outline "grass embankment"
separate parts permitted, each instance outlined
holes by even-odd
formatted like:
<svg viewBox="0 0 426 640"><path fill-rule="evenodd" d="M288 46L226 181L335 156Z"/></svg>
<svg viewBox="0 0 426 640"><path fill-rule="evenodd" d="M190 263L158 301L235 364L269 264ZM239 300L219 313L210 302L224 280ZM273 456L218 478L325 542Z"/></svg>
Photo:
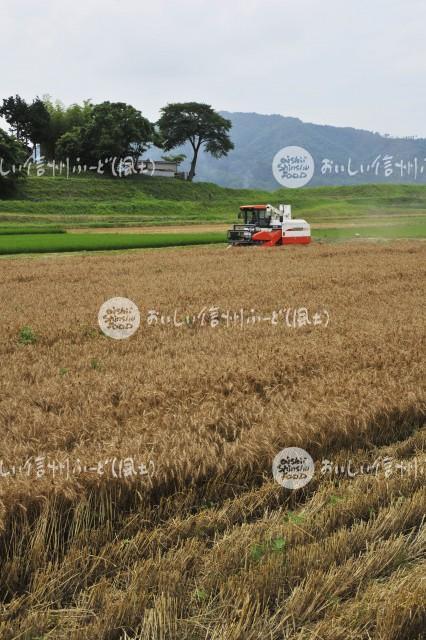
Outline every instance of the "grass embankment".
<svg viewBox="0 0 426 640"><path fill-rule="evenodd" d="M241 204L269 202L274 205L289 201L293 206L294 217L305 217L310 223L368 220L384 218L403 222L407 216L426 216L426 187L413 185L370 185L351 187L327 187L292 190L280 189L272 192L250 189L235 189L223 188L211 183L189 183L175 179L142 177L121 179L87 175L70 177L30 177L21 184L18 198L0 201L0 224L55 225L73 227L167 225L205 223L230 223L235 220Z"/></svg>

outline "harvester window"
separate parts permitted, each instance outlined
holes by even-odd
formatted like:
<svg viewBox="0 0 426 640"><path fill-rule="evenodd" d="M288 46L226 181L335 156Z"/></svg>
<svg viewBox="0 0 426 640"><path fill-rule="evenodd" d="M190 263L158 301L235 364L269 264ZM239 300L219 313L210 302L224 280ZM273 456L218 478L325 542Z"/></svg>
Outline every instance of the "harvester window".
<svg viewBox="0 0 426 640"><path fill-rule="evenodd" d="M265 225L269 225L270 224L271 216L266 210L261 210L260 209L258 218L259 222Z"/></svg>

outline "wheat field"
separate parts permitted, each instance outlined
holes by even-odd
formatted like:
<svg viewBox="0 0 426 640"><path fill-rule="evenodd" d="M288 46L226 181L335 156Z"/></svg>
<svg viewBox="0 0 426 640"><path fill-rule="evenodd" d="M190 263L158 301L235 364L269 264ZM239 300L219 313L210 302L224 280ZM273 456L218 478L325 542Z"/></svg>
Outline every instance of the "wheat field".
<svg viewBox="0 0 426 640"><path fill-rule="evenodd" d="M211 640L368 640L419 640L426 635L426 597L425 308L426 244L418 240L384 243L314 244L308 247L226 249L219 246L1 260L0 481L0 639ZM101 333L97 320L99 306L114 296L128 297L139 306L141 326L129 340L112 340ZM272 462L279 450L291 446L303 447L315 461L315 477L303 488L290 491L273 479Z"/></svg>

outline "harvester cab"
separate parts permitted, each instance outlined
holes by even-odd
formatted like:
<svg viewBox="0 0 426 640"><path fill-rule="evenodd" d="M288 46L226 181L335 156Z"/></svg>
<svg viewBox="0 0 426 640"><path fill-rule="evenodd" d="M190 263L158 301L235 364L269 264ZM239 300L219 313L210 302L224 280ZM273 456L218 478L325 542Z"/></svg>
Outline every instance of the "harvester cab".
<svg viewBox="0 0 426 640"><path fill-rule="evenodd" d="M244 245L252 245L273 246L287 244L307 244L311 241L310 226L304 219L291 219L291 205L279 205L278 209L269 204L262 205L241 205L238 217L244 221L234 225L228 232L228 243L233 246Z"/></svg>

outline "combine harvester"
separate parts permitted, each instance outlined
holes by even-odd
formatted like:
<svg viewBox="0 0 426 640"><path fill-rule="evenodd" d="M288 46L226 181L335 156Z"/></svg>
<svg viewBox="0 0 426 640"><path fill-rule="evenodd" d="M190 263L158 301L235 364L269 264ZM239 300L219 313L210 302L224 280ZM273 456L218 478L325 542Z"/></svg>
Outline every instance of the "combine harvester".
<svg viewBox="0 0 426 640"><path fill-rule="evenodd" d="M310 226L304 219L291 219L291 205L279 205L279 210L268 203L263 205L245 205L240 207L239 217L244 219L244 224L234 224L232 229L228 230L228 241L230 246L247 245L260 245L266 247L293 244L308 244L311 240Z"/></svg>

